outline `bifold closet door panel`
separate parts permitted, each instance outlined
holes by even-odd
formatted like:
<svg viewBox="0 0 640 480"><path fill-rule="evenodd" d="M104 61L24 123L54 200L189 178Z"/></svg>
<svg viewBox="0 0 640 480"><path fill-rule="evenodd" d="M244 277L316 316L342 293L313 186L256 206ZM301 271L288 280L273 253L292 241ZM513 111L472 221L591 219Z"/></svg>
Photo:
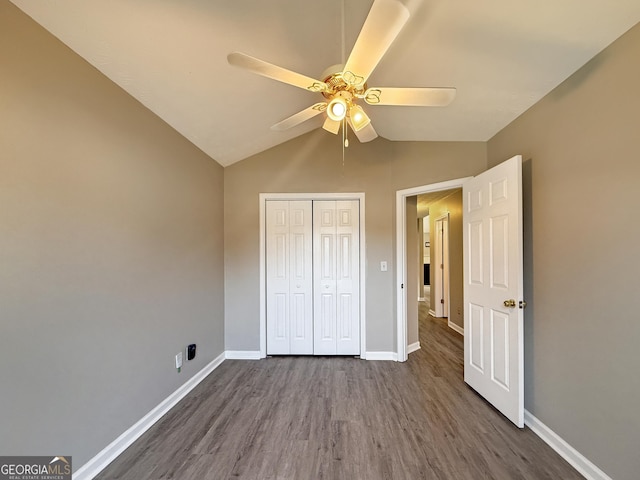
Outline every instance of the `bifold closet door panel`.
<svg viewBox="0 0 640 480"><path fill-rule="evenodd" d="M267 354L288 354L290 350L289 341L289 263L288 255L289 249L289 201L268 201L266 205L266 259L267 291Z"/></svg>
<svg viewBox="0 0 640 480"><path fill-rule="evenodd" d="M266 222L267 346L267 355L286 354L313 354L313 301L312 294L313 288L312 265L312 201L266 201Z"/></svg>
<svg viewBox="0 0 640 480"><path fill-rule="evenodd" d="M336 201L313 201L313 241L314 253L313 257L314 281L314 355L333 355L337 353L336 334L336 295L337 291L336 272Z"/></svg>
<svg viewBox="0 0 640 480"><path fill-rule="evenodd" d="M290 201L289 211L290 215L290 239L289 243L290 275L289 289L290 293L290 354L313 354L313 269L312 256L313 252L312 241L312 201Z"/></svg>
<svg viewBox="0 0 640 480"><path fill-rule="evenodd" d="M313 206L314 322L314 354L319 355L350 354L356 355L360 354L359 275L359 201L314 201Z"/></svg>
<svg viewBox="0 0 640 480"><path fill-rule="evenodd" d="M360 243L359 212L359 201L337 201L336 206L336 251L337 255L336 286L337 291L336 296L337 305L336 320L337 329L336 334L336 353L340 355L360 355L360 262L359 247Z"/></svg>

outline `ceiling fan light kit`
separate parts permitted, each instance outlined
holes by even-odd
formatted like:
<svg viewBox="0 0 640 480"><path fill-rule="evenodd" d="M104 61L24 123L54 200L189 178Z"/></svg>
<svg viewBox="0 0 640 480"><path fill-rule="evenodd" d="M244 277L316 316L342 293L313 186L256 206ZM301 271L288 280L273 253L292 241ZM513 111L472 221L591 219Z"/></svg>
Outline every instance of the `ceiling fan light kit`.
<svg viewBox="0 0 640 480"><path fill-rule="evenodd" d="M347 101L343 97L339 95L335 95L328 105L326 112L329 118L335 121L341 121L346 115L348 110Z"/></svg>
<svg viewBox="0 0 640 480"><path fill-rule="evenodd" d="M331 133L338 134L342 123L349 125L361 142L371 141L378 136L363 108L355 102L360 99L369 105L417 106L427 107L448 105L455 98L456 88L394 88L384 87L368 88L366 84L367 80L381 59L409 19L409 11L399 0L374 0L370 11L348 59L345 65L337 65L328 68L319 80L280 67L239 52L230 53L227 58L230 64L269 78L316 93L321 93L325 100L291 116L272 126L272 130L285 130L291 128L320 114L327 113L323 128Z"/></svg>
<svg viewBox="0 0 640 480"><path fill-rule="evenodd" d="M370 124L371 121L362 108L358 105L353 105L350 110L349 114L351 121L351 126L355 132L359 131L366 126Z"/></svg>

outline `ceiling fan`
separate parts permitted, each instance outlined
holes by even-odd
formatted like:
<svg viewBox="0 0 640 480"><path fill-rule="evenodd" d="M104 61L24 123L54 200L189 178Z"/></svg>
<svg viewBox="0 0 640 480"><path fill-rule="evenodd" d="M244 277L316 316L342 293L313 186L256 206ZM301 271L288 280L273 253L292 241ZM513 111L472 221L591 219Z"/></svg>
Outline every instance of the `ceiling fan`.
<svg viewBox="0 0 640 480"><path fill-rule="evenodd" d="M230 53L227 58L230 64L269 78L313 92L322 94L325 99L273 125L272 130L286 130L325 112L327 117L322 128L337 135L342 124L348 124L361 142L369 142L378 136L368 116L357 101L361 100L370 105L423 106L446 106L455 98L456 88L416 88L368 87L367 80L379 62L404 26L409 17L409 10L397 0L375 0L352 50L345 64L330 67L321 75L320 80L303 75L239 52Z"/></svg>

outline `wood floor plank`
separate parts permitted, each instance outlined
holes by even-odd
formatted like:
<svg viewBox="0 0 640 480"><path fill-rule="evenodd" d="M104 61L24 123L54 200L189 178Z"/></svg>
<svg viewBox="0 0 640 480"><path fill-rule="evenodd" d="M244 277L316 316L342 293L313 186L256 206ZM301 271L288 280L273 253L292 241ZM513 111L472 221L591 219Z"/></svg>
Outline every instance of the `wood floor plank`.
<svg viewBox="0 0 640 480"><path fill-rule="evenodd" d="M463 338L446 325L446 320L431 318L424 304L420 308L420 349L410 355L406 363L364 361L348 357L275 357L257 361L226 361L98 476L98 480L155 480L164 479L197 480L240 478L262 480L313 479L412 479L527 479L578 479L583 478L529 429L519 430L463 382Z"/></svg>

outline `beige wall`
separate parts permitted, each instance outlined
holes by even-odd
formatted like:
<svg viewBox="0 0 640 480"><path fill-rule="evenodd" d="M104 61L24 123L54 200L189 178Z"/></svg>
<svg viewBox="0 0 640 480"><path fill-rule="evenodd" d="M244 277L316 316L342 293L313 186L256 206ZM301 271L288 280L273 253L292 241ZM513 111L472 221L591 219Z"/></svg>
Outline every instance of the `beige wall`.
<svg viewBox="0 0 640 480"><path fill-rule="evenodd" d="M640 154L640 24L595 58L518 119L488 142L490 164L494 165L517 153L524 156L525 260L525 297L528 303L525 313L525 404L527 409L614 479L636 479L639 471L640 417L638 410L640 399L640 297L637 292L640 263L640 224L634 216L639 205Z"/></svg>
<svg viewBox="0 0 640 480"><path fill-rule="evenodd" d="M449 213L449 232L450 304L449 321L464 329L463 306L463 235L462 212L462 189L456 189L449 196L429 205L429 212L430 230L432 234L432 240L430 244L432 260L436 258L434 251L436 243L434 237L436 220ZM435 311L435 275L438 271L437 266L432 263L430 270L430 301L431 309Z"/></svg>
<svg viewBox="0 0 640 480"><path fill-rule="evenodd" d="M222 209L223 169L181 136L5 0L0 0L0 364L0 454L5 455L72 455L76 470L223 351L223 264ZM174 355L191 342L198 344L198 356L178 374L173 365Z"/></svg>
<svg viewBox="0 0 640 480"><path fill-rule="evenodd" d="M319 129L229 167L225 168L225 336L227 350L259 351L259 193L290 192L364 192L366 208L366 287L367 351L396 352L395 291L395 195L397 190L478 174L486 168L486 144L481 142L448 143L406 142L390 142L380 138L364 145L352 140L343 163L340 137L331 135ZM381 259L388 262L390 270L381 273L379 266Z"/></svg>

